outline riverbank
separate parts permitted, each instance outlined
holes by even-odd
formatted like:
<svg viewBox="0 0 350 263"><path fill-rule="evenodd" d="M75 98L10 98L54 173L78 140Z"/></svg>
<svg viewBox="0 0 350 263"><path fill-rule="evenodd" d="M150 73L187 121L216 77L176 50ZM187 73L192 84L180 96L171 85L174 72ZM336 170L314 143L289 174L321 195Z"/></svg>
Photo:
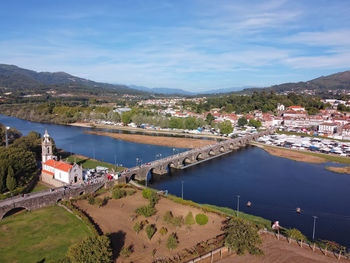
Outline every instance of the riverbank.
<svg viewBox="0 0 350 263"><path fill-rule="evenodd" d="M263 149L270 154L276 156L293 160L298 161L312 163L320 163L333 162L345 164L350 164L350 158L337 156L328 154L310 152L306 151L288 149L276 146L271 146L260 143L254 142L251 144L254 145Z"/></svg>
<svg viewBox="0 0 350 263"><path fill-rule="evenodd" d="M218 135L204 134L192 134L181 132L172 131L156 130L149 130L141 128L125 126L119 126L103 124L85 123L78 122L74 123L67 124L70 126L82 127L91 128L100 128L117 130L124 131L136 132L154 134L174 135L177 136L188 136L196 138L201 138L220 139L227 139L226 137L216 136Z"/></svg>
<svg viewBox="0 0 350 263"><path fill-rule="evenodd" d="M334 167L329 166L325 167L327 170L338 173L346 174L350 174L350 168L349 166L345 167Z"/></svg>
<svg viewBox="0 0 350 263"><path fill-rule="evenodd" d="M83 133L103 136L107 136L116 139L137 143L148 144L154 145L171 147L180 148L197 148L202 147L208 145L217 143L216 141L212 140L199 139L187 138L172 137L158 136L143 135L133 134L124 134L103 132L86 131Z"/></svg>

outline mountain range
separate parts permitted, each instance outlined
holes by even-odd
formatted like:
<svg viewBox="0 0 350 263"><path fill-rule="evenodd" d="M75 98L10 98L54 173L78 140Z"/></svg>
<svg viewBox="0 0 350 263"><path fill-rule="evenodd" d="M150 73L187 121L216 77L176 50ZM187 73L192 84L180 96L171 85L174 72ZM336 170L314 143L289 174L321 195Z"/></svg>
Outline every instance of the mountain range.
<svg viewBox="0 0 350 263"><path fill-rule="evenodd" d="M345 90L350 91L350 71L346 71L326 76L323 76L306 82L286 83L263 88L245 87L235 87L223 89L216 89L198 92L192 92L180 89L158 88L150 88L141 86L103 83L97 82L74 76L64 72L38 72L31 70L25 69L12 65L0 64L0 90L10 90L15 93L21 94L46 92L50 90L54 90L59 93L89 94L96 95L108 95L112 94L117 95L123 94L138 95L149 95L153 94L174 95L192 96L204 94L211 95L232 93L245 94L250 94L256 91L274 91L278 93L294 92L299 93L305 93L305 91L312 91L316 94L324 94L330 91L341 90Z"/></svg>

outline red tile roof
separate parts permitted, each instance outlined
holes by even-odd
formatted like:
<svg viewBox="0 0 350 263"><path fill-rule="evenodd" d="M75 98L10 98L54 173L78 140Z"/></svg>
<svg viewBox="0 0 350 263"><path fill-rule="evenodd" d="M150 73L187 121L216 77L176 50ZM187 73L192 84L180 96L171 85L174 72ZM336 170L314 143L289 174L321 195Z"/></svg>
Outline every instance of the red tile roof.
<svg viewBox="0 0 350 263"><path fill-rule="evenodd" d="M46 170L42 170L42 172L47 174L54 175L54 173Z"/></svg>
<svg viewBox="0 0 350 263"><path fill-rule="evenodd" d="M59 161L51 160L49 160L44 163L44 164L55 168L59 170L61 170L67 172L72 168L72 165Z"/></svg>

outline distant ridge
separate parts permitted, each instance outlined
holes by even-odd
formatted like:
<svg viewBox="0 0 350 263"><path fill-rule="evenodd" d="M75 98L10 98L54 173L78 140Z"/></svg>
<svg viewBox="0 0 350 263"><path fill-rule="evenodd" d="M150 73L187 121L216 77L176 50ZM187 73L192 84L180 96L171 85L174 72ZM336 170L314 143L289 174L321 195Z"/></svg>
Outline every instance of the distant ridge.
<svg viewBox="0 0 350 263"><path fill-rule="evenodd" d="M328 93L330 91L341 90L350 91L350 71L341 72L326 76L322 76L318 78L305 82L287 83L262 88L252 87L236 87L195 92L188 91L181 89L159 88L150 88L142 86L116 84L112 84L97 82L74 76L64 72L37 72L32 70L24 69L14 65L0 64L0 91L5 88L16 93L35 93L46 92L50 89L60 93L89 94L97 95L106 94L111 94L150 95L155 94L187 96L206 95L214 96L215 95L236 93L234 94L250 94L256 91L274 91L277 93L286 93L290 92L303 93L306 91L313 91L316 95Z"/></svg>
<svg viewBox="0 0 350 263"><path fill-rule="evenodd" d="M56 72L52 73L48 72L38 72L31 70L21 68L14 65L0 64L0 88L8 88L15 92L44 92L52 89L58 92L81 93L95 94L95 95L104 93L129 94L144 94L144 92L132 89L124 85L110 84L92 81L74 76L64 72Z"/></svg>

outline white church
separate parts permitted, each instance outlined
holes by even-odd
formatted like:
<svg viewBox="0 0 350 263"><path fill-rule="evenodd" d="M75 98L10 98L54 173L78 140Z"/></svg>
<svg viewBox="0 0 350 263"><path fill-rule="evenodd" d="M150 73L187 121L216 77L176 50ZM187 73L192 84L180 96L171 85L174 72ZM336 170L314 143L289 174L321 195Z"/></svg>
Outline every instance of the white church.
<svg viewBox="0 0 350 263"><path fill-rule="evenodd" d="M72 165L62 161L56 161L57 157L53 155L52 148L52 142L48 133L45 129L45 134L42 143L42 167L41 180L46 183L56 187L73 184L79 183L83 182L82 175L82 167L76 164Z"/></svg>

